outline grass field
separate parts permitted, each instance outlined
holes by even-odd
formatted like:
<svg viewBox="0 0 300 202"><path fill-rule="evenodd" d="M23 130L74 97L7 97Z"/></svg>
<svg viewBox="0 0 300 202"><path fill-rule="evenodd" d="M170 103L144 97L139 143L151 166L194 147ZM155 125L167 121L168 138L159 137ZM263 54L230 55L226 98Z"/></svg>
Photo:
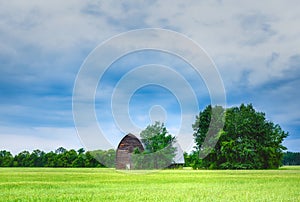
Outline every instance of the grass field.
<svg viewBox="0 0 300 202"><path fill-rule="evenodd" d="M144 174L131 174L115 171L114 169L66 168L0 168L0 200L3 201L300 201L300 167L284 167L279 170L231 171L187 170L166 170Z"/></svg>

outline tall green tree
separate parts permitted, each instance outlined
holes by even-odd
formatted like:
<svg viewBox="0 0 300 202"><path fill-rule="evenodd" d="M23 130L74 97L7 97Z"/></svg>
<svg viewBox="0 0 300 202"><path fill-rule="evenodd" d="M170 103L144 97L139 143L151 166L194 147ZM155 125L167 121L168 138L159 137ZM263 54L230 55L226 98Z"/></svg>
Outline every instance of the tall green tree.
<svg viewBox="0 0 300 202"><path fill-rule="evenodd" d="M140 133L141 138L145 148L144 152L140 153L138 149L135 151L135 155L133 155L133 160L136 168L141 169L155 169L164 168L172 164L175 156L176 149L173 145L176 141L175 137L169 134L164 124L156 121L153 125L146 126L148 127Z"/></svg>
<svg viewBox="0 0 300 202"><path fill-rule="evenodd" d="M233 107L226 110L225 117L225 124L223 130L215 131L214 137L217 137L218 141L214 148L201 161L201 166L207 168L230 169L257 169L278 168L281 164L283 152L286 148L282 144L283 140L289 135L281 129L280 126L265 119L265 114L261 112L256 112L251 104L247 105L242 104L240 107ZM194 125L193 125L195 141L197 146L197 150L201 153L203 148L203 136L208 129L208 119L211 107L210 105L202 112L198 116ZM206 123L199 123L203 121L207 121Z"/></svg>

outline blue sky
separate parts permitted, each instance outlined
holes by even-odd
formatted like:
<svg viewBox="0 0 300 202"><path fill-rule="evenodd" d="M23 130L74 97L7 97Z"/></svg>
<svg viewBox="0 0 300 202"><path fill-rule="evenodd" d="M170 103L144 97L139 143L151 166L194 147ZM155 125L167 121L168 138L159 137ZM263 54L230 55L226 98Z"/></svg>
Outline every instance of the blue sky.
<svg viewBox="0 0 300 202"><path fill-rule="evenodd" d="M226 90L227 106L235 106L241 103L252 103L257 110L265 112L268 119L279 124L290 134L284 143L290 151L300 151L300 96L299 92L300 78L300 3L296 1L285 2L281 1L245 1L241 2L231 1L207 1L203 2L185 1L139 1L73 1L63 2L59 1L43 2L35 0L27 2L13 1L0 1L0 141L0 150L5 149L17 153L23 150L32 150L37 148L49 151L61 146L68 148L79 148L84 146L76 132L72 112L72 96L75 79L83 62L91 51L101 43L115 35L134 29L153 28L169 29L184 34L196 42L207 52L218 68ZM188 64L173 55L160 52L143 51L122 57L110 67L101 81L105 89L99 87L96 94L96 110L98 119L106 133L112 134L108 139L115 145L124 134L116 127L113 118L110 114L110 97L115 86L124 73L135 67L152 63L172 67L191 83L198 99L200 109L210 103L209 93L201 78L193 77ZM156 119L162 119L173 134L178 133L181 119L180 104L172 92L159 86L151 85L137 90L130 100L129 113L134 124L141 129L152 122L148 113ZM189 133L191 125L184 125L185 132ZM170 75L161 73L160 78L166 78ZM197 115L198 111L191 111L190 115ZM143 79L145 75L140 74L138 78Z"/></svg>

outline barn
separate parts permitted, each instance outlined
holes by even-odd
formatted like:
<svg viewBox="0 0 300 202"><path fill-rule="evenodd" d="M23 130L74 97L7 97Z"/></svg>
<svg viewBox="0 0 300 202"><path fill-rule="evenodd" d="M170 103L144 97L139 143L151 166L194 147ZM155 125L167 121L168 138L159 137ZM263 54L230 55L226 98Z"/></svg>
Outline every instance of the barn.
<svg viewBox="0 0 300 202"><path fill-rule="evenodd" d="M144 152L144 148L142 142L134 135L130 133L129 133L121 140L118 146L116 153L116 169L128 169L126 170L134 169L134 166L131 158L135 148L138 148L140 152ZM174 167L183 166L184 164L184 157L183 152L179 144L175 142L174 147L176 147L176 155L173 160L174 160L173 164L168 167Z"/></svg>
<svg viewBox="0 0 300 202"><path fill-rule="evenodd" d="M138 148L142 153L144 150L144 148L141 142L137 137L130 133L129 133L121 140L118 146L116 153L116 169L134 169L133 164L131 158L132 153L133 153L135 148Z"/></svg>

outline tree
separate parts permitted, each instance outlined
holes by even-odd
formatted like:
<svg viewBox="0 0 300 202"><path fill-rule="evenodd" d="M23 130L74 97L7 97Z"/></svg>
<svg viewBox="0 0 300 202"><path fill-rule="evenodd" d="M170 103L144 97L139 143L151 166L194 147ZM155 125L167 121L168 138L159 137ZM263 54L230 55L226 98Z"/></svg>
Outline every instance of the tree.
<svg viewBox="0 0 300 202"><path fill-rule="evenodd" d="M77 150L78 154L77 158L72 162L72 167L85 167L85 161L86 159L85 154L85 150L83 148L79 148L81 149Z"/></svg>
<svg viewBox="0 0 300 202"><path fill-rule="evenodd" d="M30 152L27 151L23 151L21 152L17 155L14 158L15 165L17 165L19 167L29 167L30 165Z"/></svg>
<svg viewBox="0 0 300 202"><path fill-rule="evenodd" d="M85 153L85 152L84 148L81 148L77 150L79 156L80 155Z"/></svg>
<svg viewBox="0 0 300 202"><path fill-rule="evenodd" d="M214 133L213 137L219 140L209 154L202 159L201 166L207 168L230 169L258 169L277 168L281 165L281 161L283 156L283 152L286 148L282 145L282 141L287 137L288 133L284 132L278 125L266 120L264 112L256 112L251 104L247 105L242 104L240 107L233 107L226 110L225 117L225 123L224 128L218 131L216 130L212 130ZM208 121L213 108L209 105L204 111L199 114L193 127L197 151L201 152L206 149L203 147L203 141L205 132L208 131Z"/></svg>
<svg viewBox="0 0 300 202"><path fill-rule="evenodd" d="M60 147L54 151L56 152L54 153L59 154L63 154L68 151L64 148L62 147Z"/></svg>
<svg viewBox="0 0 300 202"><path fill-rule="evenodd" d="M77 153L74 149L72 149L70 150L66 152L65 151L64 157L65 161L63 162L65 162L64 167L71 167L75 164L72 163L77 159L78 156Z"/></svg>
<svg viewBox="0 0 300 202"><path fill-rule="evenodd" d="M42 151L37 149L38 150L35 150L31 153L29 158L30 160L29 159L30 163L29 166L32 167L43 167L45 163L45 157L44 159L45 154L46 153Z"/></svg>
<svg viewBox="0 0 300 202"><path fill-rule="evenodd" d="M57 165L57 154L52 151L47 153L46 153L44 157L45 159L45 167L56 167Z"/></svg>
<svg viewBox="0 0 300 202"><path fill-rule="evenodd" d="M175 156L176 148L172 145L176 142L175 137L169 134L164 124L156 121L153 125L146 126L148 127L140 133L141 138L145 148L145 151L141 153L138 149L135 149L134 154L132 157L136 169L155 169L164 168L172 164Z"/></svg>
<svg viewBox="0 0 300 202"><path fill-rule="evenodd" d="M11 153L5 150L1 150L3 151L0 151L0 166L3 167L9 167L13 165L13 157Z"/></svg>

